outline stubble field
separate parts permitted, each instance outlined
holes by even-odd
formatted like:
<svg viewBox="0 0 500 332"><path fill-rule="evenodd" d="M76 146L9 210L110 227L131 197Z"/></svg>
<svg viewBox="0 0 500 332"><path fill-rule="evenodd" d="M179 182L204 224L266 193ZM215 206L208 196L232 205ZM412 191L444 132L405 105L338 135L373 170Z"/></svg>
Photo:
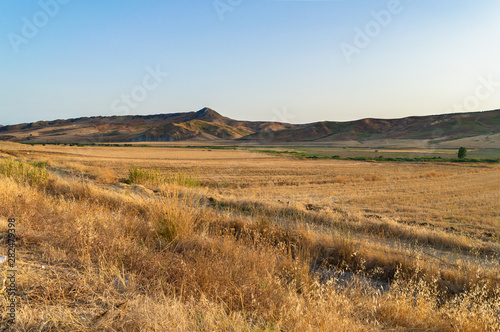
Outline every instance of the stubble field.
<svg viewBox="0 0 500 332"><path fill-rule="evenodd" d="M430 162L426 163L299 159L240 150L224 150L204 148L32 146L0 142L0 229L5 243L8 218L16 218L16 330L232 331L401 331L412 330L461 331L496 331L500 329L500 164ZM5 291L0 301L3 323L7 327L7 296Z"/></svg>

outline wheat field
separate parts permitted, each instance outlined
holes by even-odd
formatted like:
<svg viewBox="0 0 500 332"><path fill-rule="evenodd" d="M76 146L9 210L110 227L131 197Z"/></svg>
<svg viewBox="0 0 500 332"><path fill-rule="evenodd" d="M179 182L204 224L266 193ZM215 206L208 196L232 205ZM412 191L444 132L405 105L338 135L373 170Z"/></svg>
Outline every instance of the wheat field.
<svg viewBox="0 0 500 332"><path fill-rule="evenodd" d="M0 298L1 326L21 331L429 331L500 331L500 164L382 162L333 160L309 160L251 152L246 149L174 148L164 147L34 146L0 142L0 226L5 252L9 218L16 218L16 321L8 324L6 282ZM4 280L8 267L1 265Z"/></svg>

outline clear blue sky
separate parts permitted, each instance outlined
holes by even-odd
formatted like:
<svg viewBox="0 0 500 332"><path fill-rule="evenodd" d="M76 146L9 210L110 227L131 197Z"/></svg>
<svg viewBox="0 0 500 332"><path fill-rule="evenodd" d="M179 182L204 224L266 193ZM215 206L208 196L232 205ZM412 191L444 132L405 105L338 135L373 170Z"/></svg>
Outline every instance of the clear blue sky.
<svg viewBox="0 0 500 332"><path fill-rule="evenodd" d="M0 6L0 125L85 116L127 114L153 114L189 111L208 106L228 117L245 120L278 120L299 123L327 120L348 120L369 117L387 118L452 112L455 108L484 110L500 108L500 45L498 41L500 4L499 0L403 0L399 1L359 0L329 1L213 0L108 0L104 1L62 0L20 1L2 0ZM160 71L154 78L151 71Z"/></svg>

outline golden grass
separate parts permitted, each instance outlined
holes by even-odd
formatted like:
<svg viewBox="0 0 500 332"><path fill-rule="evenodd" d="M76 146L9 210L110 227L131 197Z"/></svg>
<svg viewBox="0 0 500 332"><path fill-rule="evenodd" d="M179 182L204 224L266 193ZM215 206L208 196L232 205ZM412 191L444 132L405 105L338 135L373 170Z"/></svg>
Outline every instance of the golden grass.
<svg viewBox="0 0 500 332"><path fill-rule="evenodd" d="M438 172L434 170L432 170L425 173L425 176L430 178L445 177L447 176L447 174L443 172Z"/></svg>
<svg viewBox="0 0 500 332"><path fill-rule="evenodd" d="M196 331L373 331L391 330L494 331L500 329L499 232L499 167L489 165L407 164L298 160L254 154L243 151L213 151L185 149L28 146L0 143L2 153L20 161L9 159L0 162L22 164L22 171L1 173L0 181L0 232L6 236L8 218L17 217L18 310L15 328L19 330ZM130 185L117 182L130 179L129 170L139 166L158 177ZM48 161L46 181L32 181L24 170L38 167L33 161ZM384 291L366 285L368 279L390 283ZM5 326L6 297L0 295L0 308Z"/></svg>

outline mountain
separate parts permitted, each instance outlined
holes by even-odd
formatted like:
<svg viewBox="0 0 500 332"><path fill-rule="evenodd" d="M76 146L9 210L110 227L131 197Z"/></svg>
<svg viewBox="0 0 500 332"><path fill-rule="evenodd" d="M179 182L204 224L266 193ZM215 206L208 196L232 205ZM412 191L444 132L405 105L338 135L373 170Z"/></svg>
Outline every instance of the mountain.
<svg viewBox="0 0 500 332"><path fill-rule="evenodd" d="M432 140L438 142L474 137L487 137L500 134L500 110L413 117L397 119L367 119L345 122L333 122L327 121L305 124L292 124L276 122L263 122L239 121L225 117L210 108L204 108L196 112L135 116L86 117L66 120L44 121L5 126L0 126L0 140L23 142L129 142L156 141L223 141L262 142L310 142L325 143L343 141L356 141L361 142L381 140Z"/></svg>

